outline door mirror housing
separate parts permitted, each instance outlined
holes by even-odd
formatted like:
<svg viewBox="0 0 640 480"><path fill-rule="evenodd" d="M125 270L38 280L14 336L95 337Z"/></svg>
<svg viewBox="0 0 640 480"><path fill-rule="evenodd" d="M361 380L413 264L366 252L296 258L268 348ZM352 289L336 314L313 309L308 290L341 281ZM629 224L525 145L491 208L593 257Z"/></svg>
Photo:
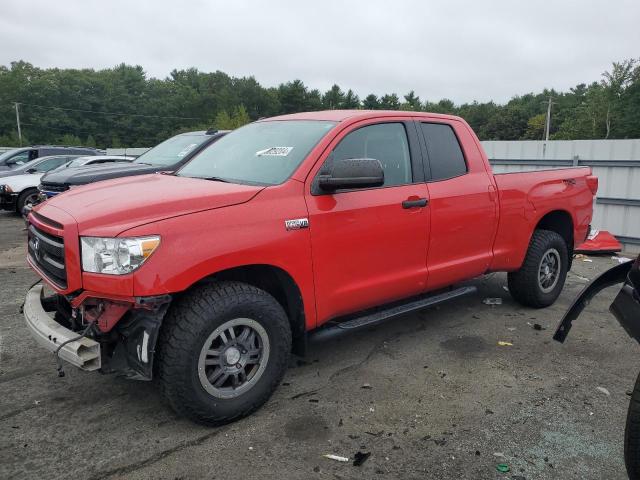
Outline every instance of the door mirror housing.
<svg viewBox="0 0 640 480"><path fill-rule="evenodd" d="M37 168L33 167L26 170L27 175L28 174L32 174L37 172L38 171Z"/></svg>
<svg viewBox="0 0 640 480"><path fill-rule="evenodd" d="M319 175L318 180L318 184L319 188L326 192L331 192L341 189L349 189L378 187L384 185L384 170L379 160L368 158L360 159L347 159L335 160L330 168L329 173Z"/></svg>

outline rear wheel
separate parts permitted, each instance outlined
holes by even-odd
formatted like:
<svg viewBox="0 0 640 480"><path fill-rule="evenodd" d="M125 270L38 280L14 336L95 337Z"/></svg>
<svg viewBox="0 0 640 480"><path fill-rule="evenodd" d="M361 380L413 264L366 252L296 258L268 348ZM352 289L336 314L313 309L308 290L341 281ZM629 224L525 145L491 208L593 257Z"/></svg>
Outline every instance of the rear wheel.
<svg viewBox="0 0 640 480"><path fill-rule="evenodd" d="M159 342L158 375L163 394L176 412L197 422L209 425L220 425L248 415L266 402L281 380L287 368L291 345L291 333L288 319L280 304L268 293L250 285L238 282L221 282L197 288L183 296L169 311L165 320Z"/></svg>
<svg viewBox="0 0 640 480"><path fill-rule="evenodd" d="M630 480L640 480L640 373L636 381L634 389L632 393L627 416L624 441L624 455L627 472Z"/></svg>
<svg viewBox="0 0 640 480"><path fill-rule="evenodd" d="M16 212L21 215L23 211L26 206L32 207L38 203L38 197L39 193L37 189L29 189L22 192L18 197L16 204Z"/></svg>
<svg viewBox="0 0 640 480"><path fill-rule="evenodd" d="M536 308L542 308L553 304L561 292L565 282L568 268L568 249L564 239L556 232L545 230L536 230L533 235L522 267L517 271L508 273L508 284L510 293L515 300L524 305Z"/></svg>

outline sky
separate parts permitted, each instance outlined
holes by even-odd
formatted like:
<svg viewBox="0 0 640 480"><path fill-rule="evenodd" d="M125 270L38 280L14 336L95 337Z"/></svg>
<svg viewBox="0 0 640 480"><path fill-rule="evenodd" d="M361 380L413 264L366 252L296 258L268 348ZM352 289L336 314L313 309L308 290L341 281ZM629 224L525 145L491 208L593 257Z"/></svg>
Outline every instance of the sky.
<svg viewBox="0 0 640 480"><path fill-rule="evenodd" d="M234 76L253 76L266 87L297 79L324 92L336 82L344 90L351 88L363 99L367 94L397 93L401 96L413 89L424 101L448 98L457 103L492 100L502 103L514 96L545 89L567 90L577 84L598 81L614 61L640 57L640 1L636 0L494 0L267 0L207 0L0 0L0 65L23 59L39 67L78 68L109 68L121 63L141 65L150 77L164 78L174 69L196 68L206 72L220 70Z"/></svg>

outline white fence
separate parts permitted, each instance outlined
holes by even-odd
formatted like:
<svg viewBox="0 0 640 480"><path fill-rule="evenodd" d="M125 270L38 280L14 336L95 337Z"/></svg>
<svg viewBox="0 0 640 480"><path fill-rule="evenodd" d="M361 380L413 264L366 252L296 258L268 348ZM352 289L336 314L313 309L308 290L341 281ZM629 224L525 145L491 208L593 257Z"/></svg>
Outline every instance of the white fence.
<svg viewBox="0 0 640 480"><path fill-rule="evenodd" d="M640 252L640 140L577 140L573 141L488 141L482 142L495 172L525 171L573 166L590 166L599 180L599 188L594 210L593 226L598 229L610 231L623 243L626 251L634 253Z"/></svg>

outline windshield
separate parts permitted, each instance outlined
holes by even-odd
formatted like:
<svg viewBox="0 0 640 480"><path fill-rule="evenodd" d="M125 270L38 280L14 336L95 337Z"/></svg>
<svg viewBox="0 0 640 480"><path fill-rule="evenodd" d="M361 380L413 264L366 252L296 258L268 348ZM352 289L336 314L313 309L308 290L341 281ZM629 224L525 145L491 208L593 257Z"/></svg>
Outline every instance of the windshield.
<svg viewBox="0 0 640 480"><path fill-rule="evenodd" d="M200 134L181 134L173 137L159 144L150 150L146 152L137 158L134 163L148 164L158 166L169 166L180 162L185 156L211 138L211 136Z"/></svg>
<svg viewBox="0 0 640 480"><path fill-rule="evenodd" d="M189 177L218 179L229 182L274 185L281 183L290 176L320 139L334 126L336 122L322 121L301 121L269 121L253 123L232 132L216 142L198 155L181 169L177 175Z"/></svg>

